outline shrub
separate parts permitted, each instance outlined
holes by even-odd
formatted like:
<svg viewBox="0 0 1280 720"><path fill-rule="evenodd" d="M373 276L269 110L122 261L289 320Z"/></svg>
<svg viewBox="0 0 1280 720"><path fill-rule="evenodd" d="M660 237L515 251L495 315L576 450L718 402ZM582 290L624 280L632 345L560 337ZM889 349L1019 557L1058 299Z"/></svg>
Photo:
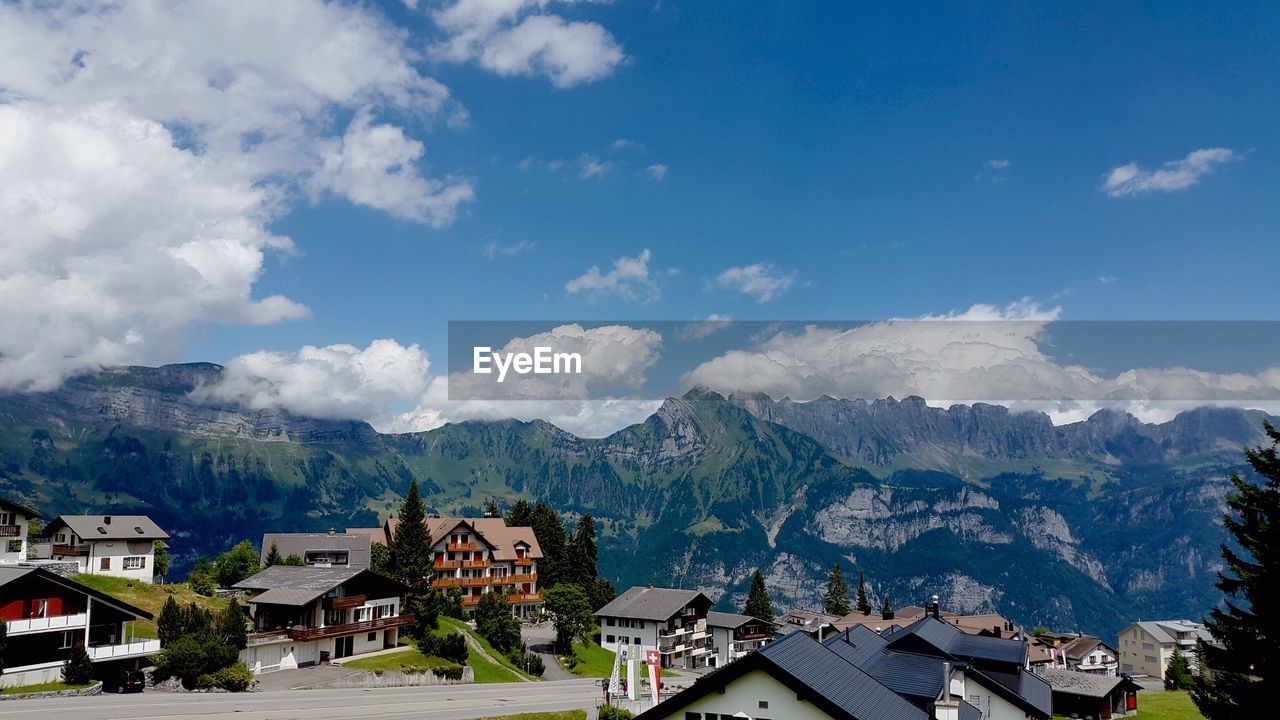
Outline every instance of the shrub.
<svg viewBox="0 0 1280 720"><path fill-rule="evenodd" d="M468 656L468 648L465 640L460 633L455 632L438 639L438 646L433 654L461 665L466 663Z"/></svg>
<svg viewBox="0 0 1280 720"><path fill-rule="evenodd" d="M541 677L545 671L545 665L541 656L535 653L526 653L522 667L530 674L537 677Z"/></svg>
<svg viewBox="0 0 1280 720"><path fill-rule="evenodd" d="M432 671L436 677L445 677L454 680L461 680L463 673L463 668L460 666L453 666L455 667L433 668Z"/></svg>
<svg viewBox="0 0 1280 720"><path fill-rule="evenodd" d="M212 632L208 630L180 637L162 649L155 673L160 678L177 677L187 689L199 687L204 675L210 675L235 663L239 657L236 649L226 644Z"/></svg>
<svg viewBox="0 0 1280 720"><path fill-rule="evenodd" d="M610 705L600 707L598 716L599 720L628 720L634 717L630 711L622 708Z"/></svg>
<svg viewBox="0 0 1280 720"><path fill-rule="evenodd" d="M93 671L92 662L83 646L78 645L72 650L62 671L63 681L69 685L87 685L93 681L92 675Z"/></svg>
<svg viewBox="0 0 1280 720"><path fill-rule="evenodd" d="M254 679L252 672L242 663L238 662L213 673L212 679L215 686L232 692L242 692L248 690Z"/></svg>

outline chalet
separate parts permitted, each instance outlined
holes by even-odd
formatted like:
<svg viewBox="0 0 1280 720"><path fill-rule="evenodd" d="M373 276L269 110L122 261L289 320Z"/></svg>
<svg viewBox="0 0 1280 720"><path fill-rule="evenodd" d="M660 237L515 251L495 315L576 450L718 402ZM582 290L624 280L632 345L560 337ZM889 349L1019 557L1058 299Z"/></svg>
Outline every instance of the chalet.
<svg viewBox="0 0 1280 720"><path fill-rule="evenodd" d="M368 570L350 567L272 566L232 586L252 593L247 602L253 623L247 646L241 653L241 660L256 674L313 665L397 646L401 629L413 625L414 615L402 612L403 584Z"/></svg>
<svg viewBox="0 0 1280 720"><path fill-rule="evenodd" d="M708 613L714 602L700 591L633 586L596 612L601 630L600 645L615 654L624 647L637 654L656 649L660 653L660 667L699 668L713 666L719 662L711 631L708 626Z"/></svg>
<svg viewBox="0 0 1280 720"><path fill-rule="evenodd" d="M44 530L43 537L52 544L46 546L48 557L55 560L71 560L78 564L80 573L123 577L151 584L154 574L154 542L168 540L170 536L162 530L149 517L134 515L63 515L54 519Z"/></svg>
<svg viewBox="0 0 1280 720"><path fill-rule="evenodd" d="M305 565L321 567L350 567L364 570L370 567L371 553L370 535L364 534L340 534L330 533L267 533L263 534L261 559L264 566L273 546L282 559L297 556Z"/></svg>
<svg viewBox="0 0 1280 720"><path fill-rule="evenodd" d="M538 562L544 557L532 528L507 526L501 517L465 518L446 518L430 517L424 522L433 542L434 564L433 587L444 590L456 588L462 593L461 603L465 612L473 613L483 594L496 591L502 593L517 617L525 618L538 614L544 601L538 582ZM392 518L385 524L384 537L393 539L399 520ZM362 529L348 530L348 534L363 533Z"/></svg>
<svg viewBox="0 0 1280 720"><path fill-rule="evenodd" d="M147 612L81 584L39 568L7 566L0 568L0 617L6 624L7 636L2 651L3 673L0 677L0 686L7 687L33 685L61 680L61 672L72 648L84 646L99 675L115 668L136 668L161 650L158 640L133 637L133 623L139 619L152 619Z"/></svg>
<svg viewBox="0 0 1280 720"><path fill-rule="evenodd" d="M746 615L708 611L707 616L707 626L710 630L715 652L708 660L708 667L719 667L736 660L764 646L773 637L777 624Z"/></svg>
<svg viewBox="0 0 1280 720"><path fill-rule="evenodd" d="M1023 629L1015 623L1004 616L994 613L963 614L954 612L940 611L938 617L966 633L975 635L1019 639L1027 638ZM841 617L833 622L835 629L842 631L856 625L862 625L878 632L889 628L894 625L905 626L915 622L932 613L928 608L917 606L906 606L895 611L866 613L855 611Z"/></svg>
<svg viewBox="0 0 1280 720"><path fill-rule="evenodd" d="M794 632L801 631L820 641L825 639L835 633L834 623L838 620L840 616L804 609L792 609L778 618L777 629L778 634L789 634Z"/></svg>
<svg viewBox="0 0 1280 720"><path fill-rule="evenodd" d="M1120 672L1129 675L1144 675L1162 679L1175 649L1185 655L1193 670L1197 670L1198 662L1196 648L1199 641L1213 644L1215 640L1204 625L1185 620L1171 621L1142 621L1134 623L1119 633Z"/></svg>
<svg viewBox="0 0 1280 720"><path fill-rule="evenodd" d="M1108 720L1115 717L1126 717L1137 714L1139 686L1129 678L1051 668L1046 668L1038 673L1051 684L1054 711L1057 715L1088 720Z"/></svg>
<svg viewBox="0 0 1280 720"><path fill-rule="evenodd" d="M30 520L41 517L38 512L30 508L4 498L0 498L0 564L15 564L28 561L28 529Z"/></svg>
<svg viewBox="0 0 1280 720"><path fill-rule="evenodd" d="M1032 645L1042 649L1040 656L1032 659L1030 664L1052 668L1104 675L1113 677L1118 674L1119 654L1115 649L1095 636L1047 633L1035 638Z"/></svg>

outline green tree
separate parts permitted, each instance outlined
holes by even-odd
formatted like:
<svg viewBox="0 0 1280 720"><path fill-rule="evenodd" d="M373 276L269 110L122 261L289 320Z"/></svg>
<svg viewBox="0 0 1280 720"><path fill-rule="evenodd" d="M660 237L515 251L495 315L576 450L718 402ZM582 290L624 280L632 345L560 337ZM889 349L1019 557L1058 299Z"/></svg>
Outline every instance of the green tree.
<svg viewBox="0 0 1280 720"><path fill-rule="evenodd" d="M836 562L831 568L828 579L824 607L826 613L841 616L848 614L851 608L848 596L848 586L843 576L840 564Z"/></svg>
<svg viewBox="0 0 1280 720"><path fill-rule="evenodd" d="M489 498L486 503L484 511L484 517L494 517L492 518L502 517L496 501L495 499Z"/></svg>
<svg viewBox="0 0 1280 720"><path fill-rule="evenodd" d="M1163 680L1166 690L1187 690L1193 685L1193 678L1187 657L1179 650L1176 646L1167 666Z"/></svg>
<svg viewBox="0 0 1280 720"><path fill-rule="evenodd" d="M379 574L390 577L391 573L390 551L386 544L375 542L370 545L371 552L370 569Z"/></svg>
<svg viewBox="0 0 1280 720"><path fill-rule="evenodd" d="M163 578L167 575L170 564L170 559L167 544L159 540L155 540L153 546L154 550L153 557L153 575Z"/></svg>
<svg viewBox="0 0 1280 720"><path fill-rule="evenodd" d="M476 609L475 616L477 632L488 641L495 649L504 654L519 646L521 641L519 621L514 618L504 596L497 592L489 592L482 595Z"/></svg>
<svg viewBox="0 0 1280 720"><path fill-rule="evenodd" d="M616 592L614 586L609 580L602 578L598 578L594 585L593 590L590 594L593 611L602 608L616 597Z"/></svg>
<svg viewBox="0 0 1280 720"><path fill-rule="evenodd" d="M182 633L184 625L183 611L173 595L168 595L157 620L157 634L163 648L178 638Z"/></svg>
<svg viewBox="0 0 1280 720"><path fill-rule="evenodd" d="M220 639L226 644L238 650L244 649L247 645L248 632L247 627L248 617L236 600L232 599L227 606L219 613L216 624L216 631Z"/></svg>
<svg viewBox="0 0 1280 720"><path fill-rule="evenodd" d="M83 645L77 644L71 651L67 661L62 670L63 682L69 685L87 685L93 681L93 668L91 660Z"/></svg>
<svg viewBox="0 0 1280 720"><path fill-rule="evenodd" d="M192 634L184 635L162 650L156 665L156 676L160 678L177 677L187 689L195 688L202 676L209 676L236 663L238 659L238 650L224 642L214 633L208 630Z"/></svg>
<svg viewBox="0 0 1280 720"><path fill-rule="evenodd" d="M209 611L199 606L193 601L188 604L183 610L181 620L181 629L177 637L193 635L209 632L213 624L212 616Z"/></svg>
<svg viewBox="0 0 1280 720"><path fill-rule="evenodd" d="M556 512L544 503L538 503L532 510L531 526L543 552L543 557L539 564L539 583L548 588L565 580L566 559L566 536L564 527Z"/></svg>
<svg viewBox="0 0 1280 720"><path fill-rule="evenodd" d="M761 572L757 569L753 576L743 614L772 623L774 617L774 612L769 593L767 589Z"/></svg>
<svg viewBox="0 0 1280 720"><path fill-rule="evenodd" d="M274 541L270 547L268 553L263 562L264 567L270 567L280 565L283 563L283 558L280 553L277 545Z"/></svg>
<svg viewBox="0 0 1280 720"><path fill-rule="evenodd" d="M588 592L595 583L598 573L598 552L594 517L588 514L579 517L576 530L569 544L569 562L566 570L567 580L573 582Z"/></svg>
<svg viewBox="0 0 1280 720"><path fill-rule="evenodd" d="M1212 610L1206 624L1217 644L1199 643L1198 652L1201 668L1190 693L1198 708L1209 720L1268 716L1274 709L1277 664L1280 660L1280 608L1274 600L1275 588L1280 587L1280 469L1280 432L1268 422L1263 425L1271 445L1246 450L1247 461L1261 481L1259 485L1233 473L1223 523L1238 544L1238 551L1224 544L1221 550L1226 566L1215 585L1225 594L1223 607Z"/></svg>
<svg viewBox="0 0 1280 720"><path fill-rule="evenodd" d="M859 574L858 587L856 599L856 608L858 612L867 615L871 613L871 606L867 595L865 579L863 574L860 570Z"/></svg>
<svg viewBox="0 0 1280 720"><path fill-rule="evenodd" d="M188 582L194 592L206 596L212 596L216 587L216 571L214 565L209 559L202 557L197 559L188 577Z"/></svg>
<svg viewBox="0 0 1280 720"><path fill-rule="evenodd" d="M416 479L411 482L399 512L399 520L389 549L392 577L408 586L404 599L405 606L415 617L413 635L421 641L437 626L438 605L431 587L433 556L430 536L425 524L426 514Z"/></svg>
<svg viewBox="0 0 1280 720"><path fill-rule="evenodd" d="M505 522L507 526L516 527L531 527L533 524L533 507L527 500L521 499L515 502L508 511L505 518Z"/></svg>
<svg viewBox="0 0 1280 720"><path fill-rule="evenodd" d="M214 563L216 581L221 588L228 588L260 571L260 555L258 551L250 541L244 540L219 556Z"/></svg>
<svg viewBox="0 0 1280 720"><path fill-rule="evenodd" d="M281 564L285 566L306 566L304 561L298 554L291 554L285 558Z"/></svg>
<svg viewBox="0 0 1280 720"><path fill-rule="evenodd" d="M595 623L595 615L588 594L577 584L559 584L544 591L544 610L550 615L556 631L555 645L558 652L570 653L575 642L586 642L589 638Z"/></svg>

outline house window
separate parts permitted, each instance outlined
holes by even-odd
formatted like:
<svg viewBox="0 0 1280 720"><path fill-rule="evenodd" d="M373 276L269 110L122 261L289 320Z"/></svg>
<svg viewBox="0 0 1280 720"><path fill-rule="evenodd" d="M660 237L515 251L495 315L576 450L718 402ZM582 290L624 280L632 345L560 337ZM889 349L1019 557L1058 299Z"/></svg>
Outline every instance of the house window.
<svg viewBox="0 0 1280 720"><path fill-rule="evenodd" d="M6 513L0 513L0 525L16 525L15 514L11 512Z"/></svg>
<svg viewBox="0 0 1280 720"><path fill-rule="evenodd" d="M46 599L34 599L32 603L31 617L36 618L41 618L46 617L48 602Z"/></svg>
<svg viewBox="0 0 1280 720"><path fill-rule="evenodd" d="M766 701L760 700L762 701L758 701L758 708L761 709L768 709L769 705L768 701Z"/></svg>
<svg viewBox="0 0 1280 720"><path fill-rule="evenodd" d="M367 636L367 641L372 642L376 640L377 636L377 631L373 632L369 632Z"/></svg>
<svg viewBox="0 0 1280 720"><path fill-rule="evenodd" d="M607 626L611 627L615 626L615 622L614 618L609 617L611 618L606 618L606 622Z"/></svg>
<svg viewBox="0 0 1280 720"><path fill-rule="evenodd" d="M111 565L110 558L109 557L105 558L101 558L100 563L100 570L107 571L111 569Z"/></svg>
<svg viewBox="0 0 1280 720"><path fill-rule="evenodd" d="M692 712L685 712L685 720L702 720L702 716L700 713Z"/></svg>
<svg viewBox="0 0 1280 720"><path fill-rule="evenodd" d="M61 637L60 649L68 649L73 646L75 635L74 631L69 630L62 632Z"/></svg>
<svg viewBox="0 0 1280 720"><path fill-rule="evenodd" d="M124 570L136 570L145 569L146 565L144 556L132 556L124 558Z"/></svg>
<svg viewBox="0 0 1280 720"><path fill-rule="evenodd" d="M66 533L59 533L57 536L57 543L66 543L66 537L67 539Z"/></svg>
<svg viewBox="0 0 1280 720"><path fill-rule="evenodd" d="M346 614L344 610L326 610L324 616L325 625L336 625L345 624L345 616Z"/></svg>

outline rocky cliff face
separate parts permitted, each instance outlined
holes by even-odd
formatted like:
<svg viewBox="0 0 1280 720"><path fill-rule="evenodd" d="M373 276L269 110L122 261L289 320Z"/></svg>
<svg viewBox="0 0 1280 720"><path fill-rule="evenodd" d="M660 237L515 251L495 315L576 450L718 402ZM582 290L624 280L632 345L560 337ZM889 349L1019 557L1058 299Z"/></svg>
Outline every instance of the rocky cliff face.
<svg viewBox="0 0 1280 720"><path fill-rule="evenodd" d="M0 493L34 503L48 513L137 510L151 514L174 534L178 570L196 556L268 530L319 530L372 524L393 510L411 478L420 482L432 510L475 513L487 498L534 497L570 513L590 512L602 520L602 568L619 586L649 582L698 588L722 600L723 609L739 607L753 570L762 568L778 608L819 605L827 570L838 561L850 576L865 574L874 603L915 604L936 592L961 610L999 610L1024 623L1110 633L1136 616L1201 616L1214 602L1226 474L1242 466L1241 446L1261 441L1258 414L1219 410L1191 411L1164 425L1146 425L1124 415L1105 412L1073 426L1055 427L1042 415L1012 414L994 405L932 409L919 400L776 402L762 396L726 398L698 390L668 401L648 420L602 439L581 439L542 421L467 422L417 434L379 435L363 423L326 421L197 402L191 391L218 378L216 365L121 369L74 380L55 393L0 396Z"/></svg>

